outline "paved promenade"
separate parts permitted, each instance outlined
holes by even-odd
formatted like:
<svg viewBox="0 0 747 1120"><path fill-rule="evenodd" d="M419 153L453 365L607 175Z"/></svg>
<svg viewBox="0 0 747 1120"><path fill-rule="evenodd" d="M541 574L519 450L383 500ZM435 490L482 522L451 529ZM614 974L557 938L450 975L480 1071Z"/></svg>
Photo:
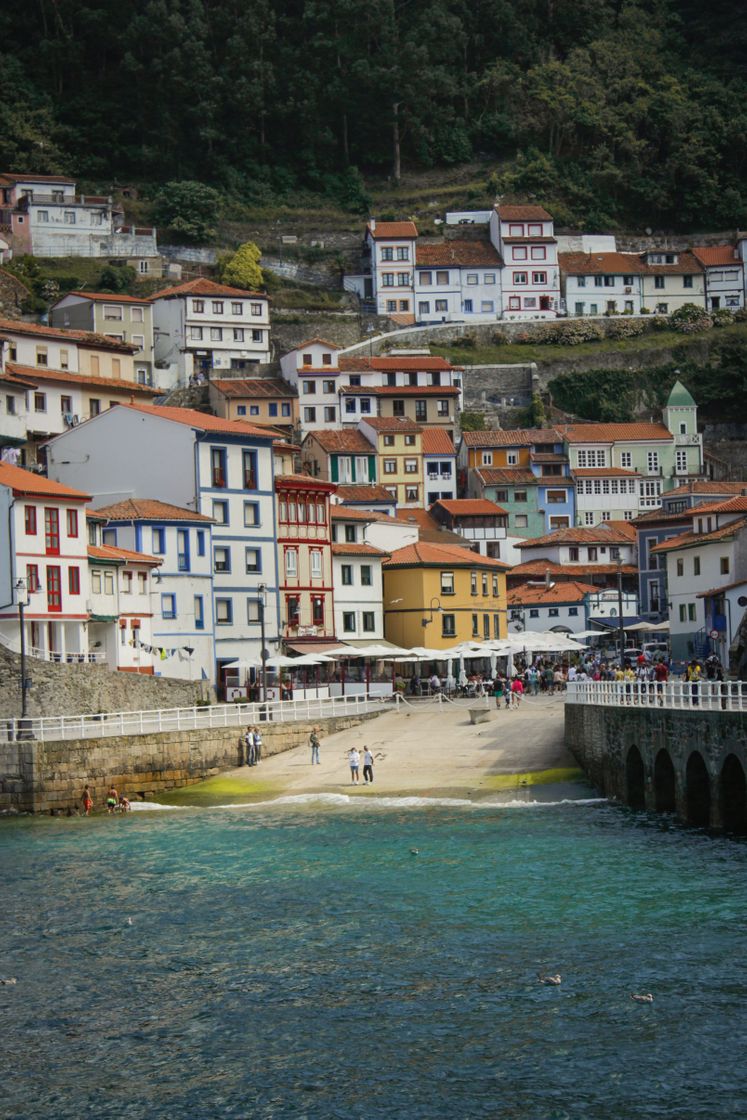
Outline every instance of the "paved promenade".
<svg viewBox="0 0 747 1120"><path fill-rule="evenodd" d="M237 769L189 790L206 794L214 782L215 794L226 794L226 799L356 791L356 795L425 796L481 798L543 782L563 780L577 775L577 764L564 748L564 706L562 696L539 697L533 700L527 697L518 710L496 710L492 698L489 706L496 716L489 722L471 725L468 710L476 705L463 701L452 704L423 701L394 710L364 724L321 739L320 765L310 765L311 749L300 747L264 760L259 766ZM355 744L361 752L368 745L375 757L373 786L363 785L361 761L361 784L352 787L346 752ZM178 800L193 800L188 790Z"/></svg>

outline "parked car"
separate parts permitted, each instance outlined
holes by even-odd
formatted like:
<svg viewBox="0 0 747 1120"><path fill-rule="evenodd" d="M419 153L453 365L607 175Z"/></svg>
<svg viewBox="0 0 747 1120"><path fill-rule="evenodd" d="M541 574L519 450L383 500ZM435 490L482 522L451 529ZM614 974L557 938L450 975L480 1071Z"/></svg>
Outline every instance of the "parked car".
<svg viewBox="0 0 747 1120"><path fill-rule="evenodd" d="M669 658L669 647L667 642L656 642L644 643L642 648L644 653L650 660L655 661Z"/></svg>

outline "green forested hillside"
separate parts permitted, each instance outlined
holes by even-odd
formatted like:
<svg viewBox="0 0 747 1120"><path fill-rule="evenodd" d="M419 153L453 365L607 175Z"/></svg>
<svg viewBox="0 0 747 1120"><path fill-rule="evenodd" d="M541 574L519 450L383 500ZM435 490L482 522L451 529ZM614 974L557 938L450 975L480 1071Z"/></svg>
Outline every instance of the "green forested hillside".
<svg viewBox="0 0 747 1120"><path fill-rule="evenodd" d="M630 222L681 229L747 225L747 5L734 0L572 0L40 0L5 0L0 15L0 163L5 169L70 172L92 184L200 179L251 205L312 190L353 209L367 206L356 168L366 177L479 160L494 169L490 189L556 201L563 218L595 227Z"/></svg>

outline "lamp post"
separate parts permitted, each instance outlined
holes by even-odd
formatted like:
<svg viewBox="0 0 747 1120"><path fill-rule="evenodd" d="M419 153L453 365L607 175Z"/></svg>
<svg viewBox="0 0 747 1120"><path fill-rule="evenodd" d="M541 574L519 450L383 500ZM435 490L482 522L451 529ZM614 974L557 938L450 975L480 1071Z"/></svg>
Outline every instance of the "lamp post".
<svg viewBox="0 0 747 1120"><path fill-rule="evenodd" d="M625 644L625 635L623 613L622 571L622 562L619 556L617 562L617 589L618 599L619 631L618 635L619 643L619 650L620 668L623 669Z"/></svg>
<svg viewBox="0 0 747 1120"><path fill-rule="evenodd" d="M266 704L267 698L267 660L269 656L269 652L266 647L266 629L265 616L266 594L267 589L265 584L262 584L257 588L260 593L259 604L260 626L261 654L261 699L263 704Z"/></svg>
<svg viewBox="0 0 747 1120"><path fill-rule="evenodd" d="M427 627L433 620L434 614L442 611L443 609L441 605L439 597L432 597L430 601L430 605L428 609L431 615L427 618L423 617L421 620L421 624L423 628Z"/></svg>
<svg viewBox="0 0 747 1120"><path fill-rule="evenodd" d="M24 611L29 602L26 596L29 592L26 579L20 578L15 581L14 589L17 593L18 601L20 636L20 658L21 720L25 720L27 716L27 693L29 685L26 676L26 647L25 634Z"/></svg>

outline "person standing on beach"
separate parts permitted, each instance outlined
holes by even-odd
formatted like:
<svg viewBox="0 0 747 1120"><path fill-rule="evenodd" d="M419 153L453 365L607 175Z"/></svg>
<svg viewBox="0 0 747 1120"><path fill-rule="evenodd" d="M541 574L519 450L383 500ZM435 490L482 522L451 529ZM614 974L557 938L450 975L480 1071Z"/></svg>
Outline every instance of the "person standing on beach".
<svg viewBox="0 0 747 1120"><path fill-rule="evenodd" d="M357 748L353 747L348 753L348 758L351 774L351 784L359 784L360 755Z"/></svg>
<svg viewBox="0 0 747 1120"><path fill-rule="evenodd" d="M373 767L374 759L369 747L364 747L363 762L363 770L364 782L367 783L373 784Z"/></svg>
<svg viewBox="0 0 747 1120"><path fill-rule="evenodd" d="M108 813L113 813L118 804L119 797L116 789L112 784L108 792L106 804Z"/></svg>
<svg viewBox="0 0 747 1120"><path fill-rule="evenodd" d="M89 816L93 806L93 800L91 796L89 785L86 783L81 799L83 804L85 815Z"/></svg>
<svg viewBox="0 0 747 1120"><path fill-rule="evenodd" d="M310 735L311 759L311 765L320 764L319 750L320 744L318 734L319 728L314 726Z"/></svg>
<svg viewBox="0 0 747 1120"><path fill-rule="evenodd" d="M253 766L255 762L254 745L254 736L252 727L248 725L244 738L244 750L245 766Z"/></svg>
<svg viewBox="0 0 747 1120"><path fill-rule="evenodd" d="M262 738L261 733L256 725L255 725L253 729L254 757L255 763L258 764L262 758Z"/></svg>

